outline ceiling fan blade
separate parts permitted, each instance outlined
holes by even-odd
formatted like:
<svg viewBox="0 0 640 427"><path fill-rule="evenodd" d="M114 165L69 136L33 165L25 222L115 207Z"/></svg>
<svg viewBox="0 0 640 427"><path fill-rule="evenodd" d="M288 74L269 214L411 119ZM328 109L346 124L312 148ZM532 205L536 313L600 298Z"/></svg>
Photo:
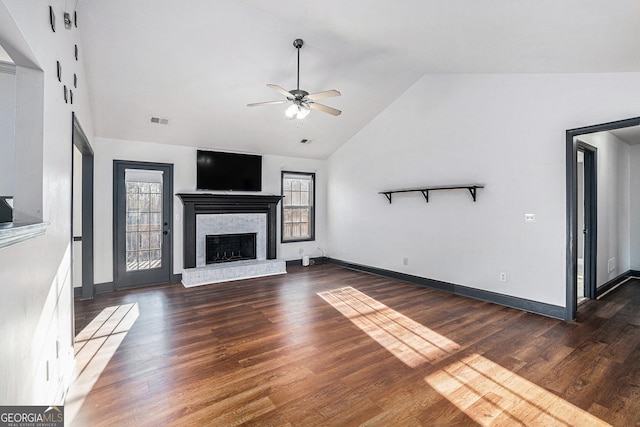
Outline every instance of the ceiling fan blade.
<svg viewBox="0 0 640 427"><path fill-rule="evenodd" d="M290 98L295 98L295 95L294 95L288 91L277 85L273 84L267 84L267 86L273 89Z"/></svg>
<svg viewBox="0 0 640 427"><path fill-rule="evenodd" d="M252 107L266 105L280 104L288 102L288 100L277 100L279 101L274 101L262 102L247 104L247 106Z"/></svg>
<svg viewBox="0 0 640 427"><path fill-rule="evenodd" d="M313 102L310 102L309 105L310 108L318 110L335 116L339 116L341 113L341 111L331 107L321 104Z"/></svg>
<svg viewBox="0 0 640 427"><path fill-rule="evenodd" d="M336 90L329 90L321 92L320 92L307 95L307 98L311 100L321 99L331 97L341 96L340 92Z"/></svg>

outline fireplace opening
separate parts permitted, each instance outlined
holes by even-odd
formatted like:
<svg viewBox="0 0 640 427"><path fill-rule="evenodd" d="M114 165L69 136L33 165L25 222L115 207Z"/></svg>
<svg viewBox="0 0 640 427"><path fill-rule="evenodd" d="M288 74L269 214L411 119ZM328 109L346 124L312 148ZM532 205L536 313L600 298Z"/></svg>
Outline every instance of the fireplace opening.
<svg viewBox="0 0 640 427"><path fill-rule="evenodd" d="M240 234L232 234L206 235L206 264L220 263L237 261L241 260L256 259L256 239L257 233L244 233Z"/></svg>

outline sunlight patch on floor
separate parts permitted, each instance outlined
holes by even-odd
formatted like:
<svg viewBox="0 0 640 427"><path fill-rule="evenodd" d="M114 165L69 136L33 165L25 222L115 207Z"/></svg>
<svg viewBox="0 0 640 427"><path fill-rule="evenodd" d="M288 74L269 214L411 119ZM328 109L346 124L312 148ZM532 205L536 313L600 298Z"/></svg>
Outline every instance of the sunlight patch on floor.
<svg viewBox="0 0 640 427"><path fill-rule="evenodd" d="M459 349L459 345L454 342L409 318L361 292L351 287L346 287L317 294L335 308L347 318L409 367L416 367L424 363L432 363Z"/></svg>
<svg viewBox="0 0 640 427"><path fill-rule="evenodd" d="M475 354L455 362L425 378L427 383L472 419L483 426L513 425L568 426L605 426L609 425L594 416L562 399L541 387L525 379L480 355Z"/></svg>
<svg viewBox="0 0 640 427"><path fill-rule="evenodd" d="M115 352L139 316L139 310L137 302L131 304L107 307L82 330L76 337L76 363L70 388L65 401L65 420L70 426L88 394L92 389Z"/></svg>
<svg viewBox="0 0 640 427"><path fill-rule="evenodd" d="M456 361L424 378L426 383L480 425L491 426L537 425L546 426L609 426L605 422L505 368L478 354L474 354ZM401 361L412 368L439 360L451 355L460 349L460 345L403 315L352 287L345 287L317 294Z"/></svg>

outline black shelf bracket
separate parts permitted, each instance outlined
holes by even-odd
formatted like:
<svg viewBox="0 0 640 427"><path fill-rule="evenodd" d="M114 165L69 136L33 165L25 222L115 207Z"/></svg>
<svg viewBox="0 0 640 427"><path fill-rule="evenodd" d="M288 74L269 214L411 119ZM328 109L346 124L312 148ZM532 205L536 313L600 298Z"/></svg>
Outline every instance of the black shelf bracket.
<svg viewBox="0 0 640 427"><path fill-rule="evenodd" d="M476 195L477 187L470 187L468 189L472 197L474 202L476 202Z"/></svg>
<svg viewBox="0 0 640 427"><path fill-rule="evenodd" d="M465 184L463 185L458 185L436 186L426 187L411 189L405 189L385 191L378 193L384 195L388 200L391 205L392 201L392 194L397 193L420 192L424 197L426 202L429 203L429 191L446 190L467 189L475 203L477 200L477 189L484 188L484 185L478 184Z"/></svg>

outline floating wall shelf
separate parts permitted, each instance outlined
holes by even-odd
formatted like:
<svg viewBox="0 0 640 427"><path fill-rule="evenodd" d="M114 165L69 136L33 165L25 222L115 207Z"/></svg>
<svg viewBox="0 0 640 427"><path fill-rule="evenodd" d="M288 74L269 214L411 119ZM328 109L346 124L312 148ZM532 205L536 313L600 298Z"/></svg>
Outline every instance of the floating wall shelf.
<svg viewBox="0 0 640 427"><path fill-rule="evenodd" d="M467 184L463 185L435 186L410 189L395 190L379 192L379 194L383 194L388 199L389 203L392 203L392 194L398 193L419 192L424 196L426 202L429 202L429 191L448 190L464 189L468 190L472 197L474 202L476 201L476 193L478 188L484 188L484 185L476 184Z"/></svg>

